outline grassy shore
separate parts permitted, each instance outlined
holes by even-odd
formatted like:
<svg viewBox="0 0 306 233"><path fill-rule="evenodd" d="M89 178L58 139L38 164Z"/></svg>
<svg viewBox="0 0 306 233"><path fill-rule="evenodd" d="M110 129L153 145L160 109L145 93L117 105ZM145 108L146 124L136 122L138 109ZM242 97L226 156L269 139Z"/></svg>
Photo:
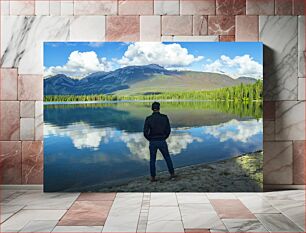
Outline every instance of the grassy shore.
<svg viewBox="0 0 306 233"><path fill-rule="evenodd" d="M176 169L178 177L173 180L169 180L169 176L167 172L159 172L157 175L158 181L153 183L150 182L148 177L140 177L132 181L117 186L113 186L109 188L99 188L99 186L93 187L92 191L99 191L108 192L112 191L139 192L253 192L262 191L262 185L263 179L262 172L263 154L262 150L257 152L241 155L231 159L208 164L195 165Z"/></svg>

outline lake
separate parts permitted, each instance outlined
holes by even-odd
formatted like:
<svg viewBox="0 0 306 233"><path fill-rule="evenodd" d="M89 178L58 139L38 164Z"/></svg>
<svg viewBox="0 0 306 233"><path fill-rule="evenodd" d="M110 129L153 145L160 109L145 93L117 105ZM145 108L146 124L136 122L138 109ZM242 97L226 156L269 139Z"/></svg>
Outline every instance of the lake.
<svg viewBox="0 0 306 233"><path fill-rule="evenodd" d="M142 131L145 117L151 114L151 102L110 102L108 103L46 103L44 109L44 190L49 192L56 191L90 191L92 187L104 187L117 185L141 176L149 176L149 156L148 143L143 136ZM254 102L249 104L243 103L204 101L174 101L172 102L161 102L161 112L168 115L172 129L171 135L167 141L170 153L175 167L181 167L224 160L246 153L262 150L263 146L262 103ZM157 171L167 171L166 164L159 153L157 160Z"/></svg>

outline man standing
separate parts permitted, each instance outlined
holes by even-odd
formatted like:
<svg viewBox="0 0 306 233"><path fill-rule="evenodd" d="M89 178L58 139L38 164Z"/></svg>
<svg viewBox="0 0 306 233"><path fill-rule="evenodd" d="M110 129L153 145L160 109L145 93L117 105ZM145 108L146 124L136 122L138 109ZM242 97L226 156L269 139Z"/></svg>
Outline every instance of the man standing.
<svg viewBox="0 0 306 233"><path fill-rule="evenodd" d="M151 180L152 182L156 181L156 156L157 150L160 150L167 164L168 169L170 174L170 178L175 178L174 170L171 158L169 154L168 147L166 140L170 136L171 129L168 116L160 113L160 103L154 102L152 105L152 111L153 111L152 115L148 116L145 121L143 133L145 138L150 142L149 148L150 152L150 166Z"/></svg>

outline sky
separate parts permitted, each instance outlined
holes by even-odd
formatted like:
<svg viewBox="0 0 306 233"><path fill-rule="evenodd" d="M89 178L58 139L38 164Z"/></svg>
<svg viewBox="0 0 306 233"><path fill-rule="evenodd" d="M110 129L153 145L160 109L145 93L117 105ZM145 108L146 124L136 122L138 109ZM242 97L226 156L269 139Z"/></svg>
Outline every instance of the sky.
<svg viewBox="0 0 306 233"><path fill-rule="evenodd" d="M258 79L262 79L263 73L263 45L259 42L137 42L133 43L115 42L44 42L44 76L49 77L50 75L63 74L73 78L82 78L92 73L102 71L110 71L127 66L136 65L159 64L167 69L176 70L188 70L208 72L224 73L234 78L244 76Z"/></svg>

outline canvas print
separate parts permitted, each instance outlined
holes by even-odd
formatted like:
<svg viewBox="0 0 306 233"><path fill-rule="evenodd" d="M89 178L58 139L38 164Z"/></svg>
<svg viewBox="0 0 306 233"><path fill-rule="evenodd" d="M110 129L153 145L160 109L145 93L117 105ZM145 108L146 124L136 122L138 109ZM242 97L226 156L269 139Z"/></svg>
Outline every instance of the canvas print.
<svg viewBox="0 0 306 233"><path fill-rule="evenodd" d="M263 44L258 42L103 42L44 42L44 190L48 192L63 191L106 192L241 192L262 191L263 133L262 117L263 95Z"/></svg>

